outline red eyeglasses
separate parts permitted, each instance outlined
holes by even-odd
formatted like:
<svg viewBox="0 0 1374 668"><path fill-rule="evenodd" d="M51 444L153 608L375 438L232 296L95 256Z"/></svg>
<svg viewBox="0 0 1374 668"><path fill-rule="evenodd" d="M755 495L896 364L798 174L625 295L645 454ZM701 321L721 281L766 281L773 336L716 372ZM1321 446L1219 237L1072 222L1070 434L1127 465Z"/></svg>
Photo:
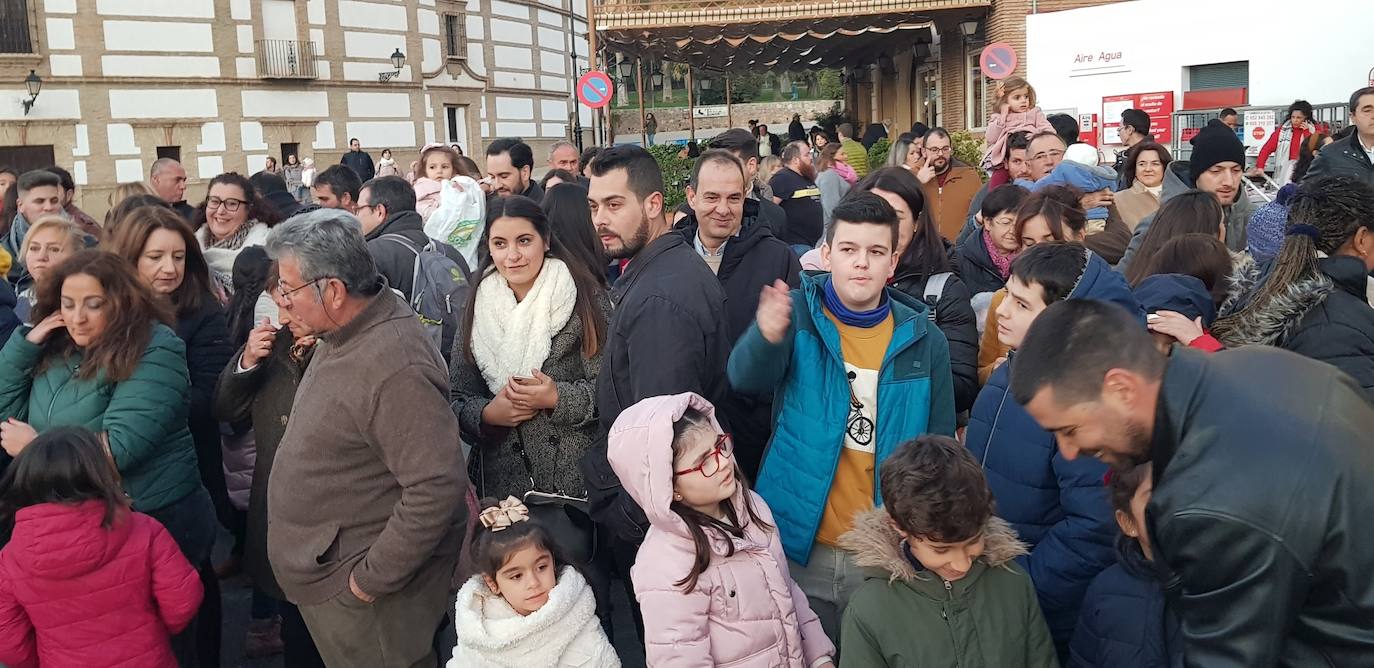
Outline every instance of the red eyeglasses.
<svg viewBox="0 0 1374 668"><path fill-rule="evenodd" d="M699 471L706 477L711 477L718 473L725 468L730 458L733 448L732 437L727 433L722 433L717 437L713 449L703 460L699 465L685 470L674 472L675 476L687 475Z"/></svg>

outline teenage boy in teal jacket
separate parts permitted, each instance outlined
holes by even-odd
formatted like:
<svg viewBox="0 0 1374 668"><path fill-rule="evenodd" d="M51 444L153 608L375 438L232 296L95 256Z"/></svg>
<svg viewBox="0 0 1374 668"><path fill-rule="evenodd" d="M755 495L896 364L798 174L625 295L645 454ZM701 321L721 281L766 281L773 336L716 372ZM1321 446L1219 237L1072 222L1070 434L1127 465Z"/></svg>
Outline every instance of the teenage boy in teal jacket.
<svg viewBox="0 0 1374 668"><path fill-rule="evenodd" d="M736 391L774 395L774 433L760 469L756 489L771 506L794 579L807 594L829 637L837 640L840 619L850 594L864 579L849 554L837 548L840 536L852 528L854 516L881 504L877 468L901 443L926 433L954 435L955 415L948 345L941 331L931 324L925 303L885 287L897 264L898 218L888 202L870 193L855 193L837 205L821 256L831 273L803 278L801 288L789 291L781 281L763 289L756 320L736 345L728 363L728 378Z"/></svg>

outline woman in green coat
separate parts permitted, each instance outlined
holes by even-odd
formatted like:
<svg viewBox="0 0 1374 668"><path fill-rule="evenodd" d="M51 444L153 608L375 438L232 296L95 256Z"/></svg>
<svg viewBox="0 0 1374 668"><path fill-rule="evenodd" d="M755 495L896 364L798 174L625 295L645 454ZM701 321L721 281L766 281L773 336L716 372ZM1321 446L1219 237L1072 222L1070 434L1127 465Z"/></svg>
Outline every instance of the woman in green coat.
<svg viewBox="0 0 1374 668"><path fill-rule="evenodd" d="M127 262L112 254L88 249L63 262L40 288L32 319L37 325L19 327L0 351L0 447L16 458L39 433L61 426L80 426L98 433L106 444L135 510L152 516L166 527L190 562L199 568L208 566L215 535L214 509L200 479L188 421L190 383L183 342L166 323L169 317ZM193 656L196 622L173 641L178 658Z"/></svg>

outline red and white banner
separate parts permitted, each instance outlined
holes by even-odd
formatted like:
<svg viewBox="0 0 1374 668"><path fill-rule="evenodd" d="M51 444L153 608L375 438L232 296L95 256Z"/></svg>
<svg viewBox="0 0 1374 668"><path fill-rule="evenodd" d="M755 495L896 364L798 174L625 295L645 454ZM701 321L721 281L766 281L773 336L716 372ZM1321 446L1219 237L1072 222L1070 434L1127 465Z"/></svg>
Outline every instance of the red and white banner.
<svg viewBox="0 0 1374 668"><path fill-rule="evenodd" d="M1119 129L1121 125L1121 113L1132 108L1143 110L1150 118L1150 132L1160 144L1168 144L1172 139L1172 114L1175 110L1174 94L1171 90L1167 92L1142 93L1102 97L1102 133L1104 145L1121 144Z"/></svg>

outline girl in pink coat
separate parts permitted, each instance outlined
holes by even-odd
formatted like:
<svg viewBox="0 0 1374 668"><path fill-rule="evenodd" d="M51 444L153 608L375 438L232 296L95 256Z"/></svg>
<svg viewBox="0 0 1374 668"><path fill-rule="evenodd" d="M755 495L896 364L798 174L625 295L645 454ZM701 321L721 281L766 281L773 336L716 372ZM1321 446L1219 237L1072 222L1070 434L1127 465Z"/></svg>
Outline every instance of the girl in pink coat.
<svg viewBox="0 0 1374 668"><path fill-rule="evenodd" d="M94 434L78 427L48 430L31 442L9 466L1 484L0 516L16 520L12 538L0 553L0 665L23 668L39 666L97 668L177 668L169 638L189 625L203 598L202 582L166 529L156 519L130 510L108 452ZM0 444L11 439L7 425L0 427Z"/></svg>
<svg viewBox="0 0 1374 668"><path fill-rule="evenodd" d="M732 456L730 436L722 432L710 403L694 393L648 398L621 413L609 435L609 460L625 489L644 511L652 524L632 569L632 581L644 618L647 664L652 668L729 666L733 668L832 668L835 650L799 587L792 580L771 513L762 498L747 489Z"/></svg>

